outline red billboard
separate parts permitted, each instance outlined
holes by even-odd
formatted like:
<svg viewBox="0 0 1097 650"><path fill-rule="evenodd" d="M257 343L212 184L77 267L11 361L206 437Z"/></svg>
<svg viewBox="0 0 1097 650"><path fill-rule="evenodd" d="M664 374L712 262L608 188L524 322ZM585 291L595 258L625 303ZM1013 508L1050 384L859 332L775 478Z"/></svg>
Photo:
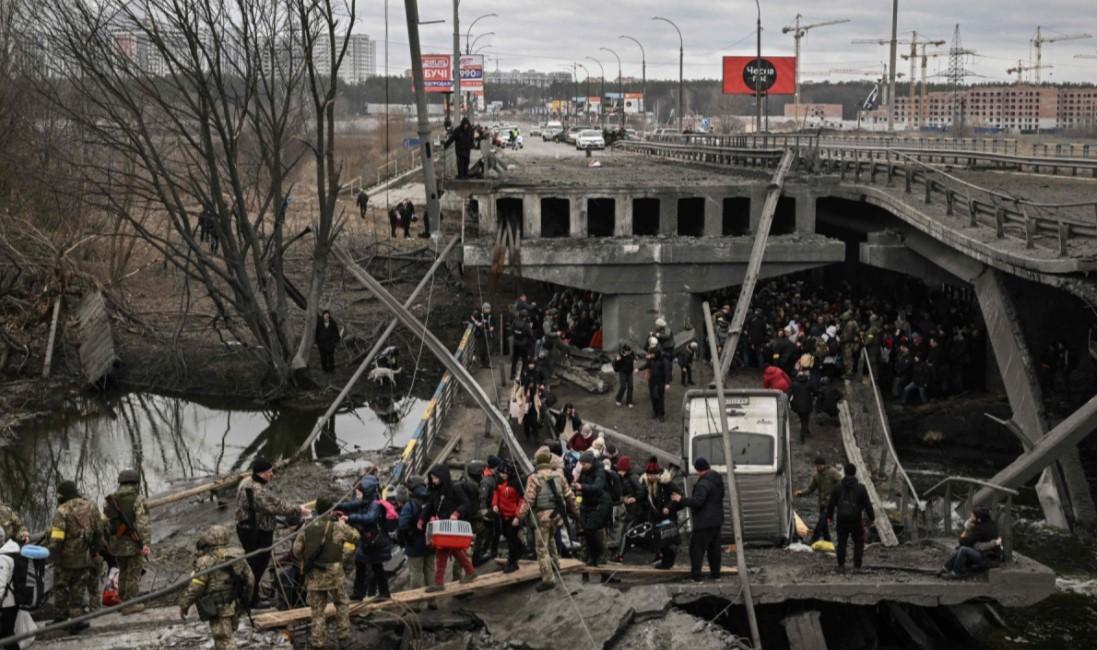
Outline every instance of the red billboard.
<svg viewBox="0 0 1097 650"><path fill-rule="evenodd" d="M759 89L766 94L781 94L790 95L795 93L795 79L796 57L774 57L764 56L759 59L754 56L724 56L723 61L723 93L754 95Z"/></svg>
<svg viewBox="0 0 1097 650"><path fill-rule="evenodd" d="M421 56L425 90L429 93L451 93L453 84L452 77L452 66L450 54L425 54Z"/></svg>

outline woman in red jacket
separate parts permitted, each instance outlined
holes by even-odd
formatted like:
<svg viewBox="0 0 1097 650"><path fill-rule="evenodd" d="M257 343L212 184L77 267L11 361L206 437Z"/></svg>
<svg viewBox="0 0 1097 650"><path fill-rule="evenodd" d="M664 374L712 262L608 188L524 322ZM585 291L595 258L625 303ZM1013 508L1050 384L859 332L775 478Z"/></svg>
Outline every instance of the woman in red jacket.
<svg viewBox="0 0 1097 650"><path fill-rule="evenodd" d="M791 383L787 373L776 365L771 364L766 367L763 373L763 387L767 389L775 389L787 393L790 391Z"/></svg>
<svg viewBox="0 0 1097 650"><path fill-rule="evenodd" d="M524 503L523 492L518 482L517 474L509 463L502 463L497 471L498 475L498 482L492 498L492 509L498 518L508 545L508 560L503 572L509 573L518 570L518 561L524 550L519 535L521 524L519 514Z"/></svg>

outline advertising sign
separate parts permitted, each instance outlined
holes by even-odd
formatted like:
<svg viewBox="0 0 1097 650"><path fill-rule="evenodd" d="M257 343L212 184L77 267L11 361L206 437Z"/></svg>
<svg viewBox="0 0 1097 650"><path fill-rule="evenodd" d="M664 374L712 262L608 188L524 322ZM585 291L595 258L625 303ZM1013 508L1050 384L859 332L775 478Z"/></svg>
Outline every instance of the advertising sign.
<svg viewBox="0 0 1097 650"><path fill-rule="evenodd" d="M643 103L643 93L625 93L624 98L624 109L626 114L636 114L644 112Z"/></svg>
<svg viewBox="0 0 1097 650"><path fill-rule="evenodd" d="M451 59L450 54L422 54L422 62L425 90L429 93L451 93L453 85Z"/></svg>
<svg viewBox="0 0 1097 650"><path fill-rule="evenodd" d="M790 95L795 93L795 57L763 57L759 59L753 56L724 56L723 61L723 94L753 95L759 92L772 95L786 94Z"/></svg>
<svg viewBox="0 0 1097 650"><path fill-rule="evenodd" d="M461 90L462 94L470 93L476 95L483 95L484 91L484 55L465 55L460 57Z"/></svg>

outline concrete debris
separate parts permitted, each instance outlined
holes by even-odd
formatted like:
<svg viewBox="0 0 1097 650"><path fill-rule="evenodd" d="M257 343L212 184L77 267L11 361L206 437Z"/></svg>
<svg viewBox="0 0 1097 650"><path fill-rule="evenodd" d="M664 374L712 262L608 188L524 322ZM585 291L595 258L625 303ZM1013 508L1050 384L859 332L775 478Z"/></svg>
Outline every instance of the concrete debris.
<svg viewBox="0 0 1097 650"><path fill-rule="evenodd" d="M536 592L533 585L525 585L465 600L461 608L476 612L495 642L524 650L552 650L562 648L583 648L594 647L632 647L619 645L607 646L611 641L623 633L633 622L665 617L672 599L662 585L651 585L626 591L620 591L599 585L588 584L576 590L577 577L567 577L567 591L560 587L544 593ZM677 644L660 647L685 647ZM582 613L582 622L578 618L577 611ZM504 601L508 607L499 607Z"/></svg>
<svg viewBox="0 0 1097 650"><path fill-rule="evenodd" d="M737 637L717 625L679 610L672 609L663 618L635 624L631 626L608 646L615 649L644 650L664 650L668 648L688 648L692 650L723 650L729 648L741 647Z"/></svg>

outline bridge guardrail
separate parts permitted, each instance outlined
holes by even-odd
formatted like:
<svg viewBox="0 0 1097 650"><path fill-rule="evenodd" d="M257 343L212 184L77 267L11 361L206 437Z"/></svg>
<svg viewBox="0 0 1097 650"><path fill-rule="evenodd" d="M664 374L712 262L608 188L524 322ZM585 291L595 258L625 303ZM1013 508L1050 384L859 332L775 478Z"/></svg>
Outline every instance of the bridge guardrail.
<svg viewBox="0 0 1097 650"><path fill-rule="evenodd" d="M423 465L431 459L430 450L434 443L458 391L461 387L448 370L442 377L411 438L405 446L400 459L394 466L385 489L393 488L399 485L409 476L423 473L427 468ZM466 329L458 345L454 356L467 369L477 357L476 347L473 343L474 328L470 324Z"/></svg>
<svg viewBox="0 0 1097 650"><path fill-rule="evenodd" d="M784 148L768 148L732 147L674 143L658 143L646 141L620 141L614 144L615 149L648 155L657 156L688 162L721 165L728 165L761 168L776 168L785 152Z"/></svg>
<svg viewBox="0 0 1097 650"><path fill-rule="evenodd" d="M1097 159L1030 156L959 149L923 149L915 147L894 147L863 145L829 145L825 144L820 147L820 159L839 159L850 158L862 155L878 159L885 158L892 153L903 153L922 162L964 164L970 167L983 166L995 168L1014 168L1020 171L1028 170L1037 173L1044 173L1048 171L1053 175L1059 175L1062 170L1068 172L1073 176L1088 174L1097 179Z"/></svg>

